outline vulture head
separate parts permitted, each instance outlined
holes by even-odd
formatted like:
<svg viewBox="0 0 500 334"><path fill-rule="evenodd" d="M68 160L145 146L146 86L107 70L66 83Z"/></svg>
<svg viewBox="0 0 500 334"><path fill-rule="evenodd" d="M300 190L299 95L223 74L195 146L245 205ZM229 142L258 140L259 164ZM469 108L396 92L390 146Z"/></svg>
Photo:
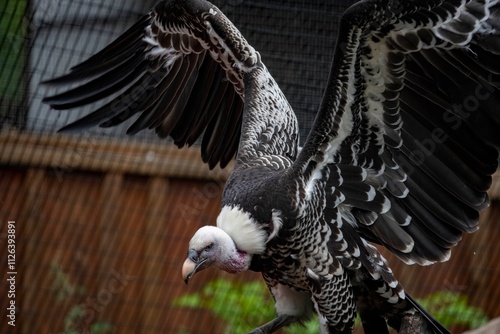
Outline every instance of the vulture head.
<svg viewBox="0 0 500 334"><path fill-rule="evenodd" d="M197 231L189 242L189 249L187 258L182 267L182 275L186 284L196 273L206 268L213 267L224 270L230 273L237 273L245 270L249 268L252 259L252 255L237 248L235 243L228 233L217 227L213 226L204 226Z"/></svg>

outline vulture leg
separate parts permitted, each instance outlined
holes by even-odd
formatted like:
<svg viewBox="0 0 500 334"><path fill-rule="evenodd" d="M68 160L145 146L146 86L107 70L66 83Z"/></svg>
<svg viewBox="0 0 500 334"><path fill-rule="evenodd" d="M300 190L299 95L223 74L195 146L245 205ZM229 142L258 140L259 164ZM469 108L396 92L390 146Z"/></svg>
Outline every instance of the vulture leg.
<svg viewBox="0 0 500 334"><path fill-rule="evenodd" d="M398 330L398 334L417 334L422 333L445 334L451 333L441 324L435 319L417 302L406 292L406 299L413 308L414 308L415 312L408 313L402 316L403 317L389 319L388 324L392 327Z"/></svg>
<svg viewBox="0 0 500 334"><path fill-rule="evenodd" d="M401 322L401 326L398 332L400 334L412 334L431 333L435 333L429 327L424 317L417 313L413 314L408 314L402 317Z"/></svg>
<svg viewBox="0 0 500 334"><path fill-rule="evenodd" d="M275 318L267 323L259 327L248 333L249 334L269 334L274 332L285 326L289 325L299 320L300 318L301 317L286 315L280 315Z"/></svg>

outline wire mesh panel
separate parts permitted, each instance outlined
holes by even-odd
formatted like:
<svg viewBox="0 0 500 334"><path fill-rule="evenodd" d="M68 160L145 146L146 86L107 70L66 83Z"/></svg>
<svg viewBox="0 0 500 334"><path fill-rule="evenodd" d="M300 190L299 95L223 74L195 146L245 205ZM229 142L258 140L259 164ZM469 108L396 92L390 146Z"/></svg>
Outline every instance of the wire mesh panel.
<svg viewBox="0 0 500 334"><path fill-rule="evenodd" d="M257 326L273 317L273 303L264 286L247 284L261 278L257 273L246 273L237 278L214 271L202 272L186 288L179 273L189 239L198 227L214 223L220 208L220 198L227 172L217 169L211 173L201 162L198 147L178 152L168 140L157 139L152 131L144 131L133 137L125 136L127 123L112 129L93 128L77 134L60 136L55 134L58 128L102 105L106 100L71 111L54 111L42 103L42 98L58 91L40 82L64 73L108 44L154 5L154 1L44 0L8 0L1 3L0 115L1 119L0 146L0 214L1 240L7 240L8 230L15 230L17 255L14 269L7 270L8 254L3 244L0 253L1 292L0 333L233 333ZM322 96L330 65L341 15L353 1L229 0L213 2L231 19L259 53L298 115L302 140L307 135ZM449 263L428 268L406 267L385 251L402 283L412 294L421 297L437 292L430 306L431 310L448 314L456 331L480 324L487 318L500 315L497 303L500 293L494 280L500 272L494 258L487 255L497 253L499 203L493 202L492 209L483 216L484 228L460 244ZM15 327L8 323L12 298L5 298L9 289L8 272L15 272ZM281 333L318 332L314 326Z"/></svg>
<svg viewBox="0 0 500 334"><path fill-rule="evenodd" d="M25 50L26 57L24 65L14 52L7 52L9 64L15 61L16 67L5 65L2 72L3 82L13 82L8 77L18 75L27 65L26 86L13 92L10 86L8 94L15 96L29 92L27 116L23 119L14 118L13 111L5 112L15 127L28 129L32 131L52 131L102 104L81 108L71 112L56 112L40 102L42 98L55 90L39 84L44 80L62 74L106 45L115 38L153 5L151 1L139 2L135 1L123 2L79 1L45 1L39 0L26 5L28 15L24 24L19 24L20 16L8 28L15 31L16 42L10 46L13 50ZM263 60L285 93L301 121L302 135L306 135L319 104L328 72L335 43L337 29L341 14L354 1L339 1L326 4L319 2L245 1L228 1L217 4L226 15L235 22L249 42L261 53ZM5 17L18 15L23 12L23 6L19 5L13 9L7 8ZM106 131L106 133L124 134L123 128ZM28 45L22 49L20 41ZM5 103L2 108L8 109Z"/></svg>
<svg viewBox="0 0 500 334"><path fill-rule="evenodd" d="M33 1L30 7L30 19L31 45L29 55L29 98L30 102L25 127L31 131L53 131L64 124L68 119L66 114L62 115L52 111L41 103L41 98L52 91L40 85L43 80L65 72L72 66L86 59L108 44L151 7L155 3L151 1L126 1L114 2L85 0L85 1L40 1ZM89 111L89 108L82 108L81 112Z"/></svg>

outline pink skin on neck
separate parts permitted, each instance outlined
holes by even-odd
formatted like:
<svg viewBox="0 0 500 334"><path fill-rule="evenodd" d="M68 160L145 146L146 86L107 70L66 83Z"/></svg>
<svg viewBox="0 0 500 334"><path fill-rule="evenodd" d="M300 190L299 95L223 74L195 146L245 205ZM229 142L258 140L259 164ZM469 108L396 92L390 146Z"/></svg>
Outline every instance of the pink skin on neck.
<svg viewBox="0 0 500 334"><path fill-rule="evenodd" d="M251 257L249 257L247 253L239 250L237 250L236 255L224 264L224 266L223 270L224 270L232 274L238 273L245 270L249 267L250 263Z"/></svg>

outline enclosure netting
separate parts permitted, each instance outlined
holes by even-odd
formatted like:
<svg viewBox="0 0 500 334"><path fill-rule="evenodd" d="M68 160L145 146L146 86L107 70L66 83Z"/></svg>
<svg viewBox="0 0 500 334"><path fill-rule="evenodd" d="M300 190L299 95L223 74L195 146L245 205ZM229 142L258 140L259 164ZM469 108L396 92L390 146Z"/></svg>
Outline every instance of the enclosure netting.
<svg viewBox="0 0 500 334"><path fill-rule="evenodd" d="M53 132L63 125L95 109L105 102L68 112L55 112L41 102L42 98L56 91L52 88L39 84L44 80L66 73L73 66L84 60L108 44L154 5L154 1L45 1L8 1L3 4L2 27L3 36L1 70L2 76L0 91L2 98L1 113L4 124L32 132ZM333 52L340 16L352 1L334 1L325 3L314 1L257 1L231 0L216 4L237 26L250 43L260 52L264 62L284 92L299 118L302 136L306 135L321 99ZM126 131L122 127L104 131L93 129L88 132L110 136L122 136ZM144 131L135 139L154 138Z"/></svg>
<svg viewBox="0 0 500 334"><path fill-rule="evenodd" d="M6 299L7 256L2 244L2 254L1 330L23 333L47 332L70 333L204 333L239 332L268 320L272 313L272 301L263 287L250 284L259 275L251 274L236 283L227 275L211 272L198 276L187 288L179 275L190 235L197 227L213 223L218 211L223 181L178 179L163 176L126 174L81 168L49 168L50 163L29 162L44 158L32 147L26 146L26 152L4 152L2 163L1 232L5 235L8 221L16 221L17 263L16 327L6 324L10 299ZM54 134L60 127L94 110L110 99L70 111L53 111L41 99L59 90L41 85L41 81L63 74L108 44L154 5L154 1L44 0L6 0L1 3L0 40L0 102L1 134L10 133L1 139L0 150L13 149L22 150L23 146L10 145L8 137L28 135L30 145L36 146L38 136L59 138ZM321 100L330 65L341 15L353 1L328 1L228 0L213 2L223 11L261 55L262 59L290 102L299 120L302 142L308 133ZM459 260L433 271L397 265L404 286L420 297L435 291L438 306L461 305L450 309L455 324L468 317L483 323L481 308L492 318L498 311L495 304L474 302L478 309L463 303L463 295L470 299L477 287L492 285L494 272L486 258L492 249L484 239L469 240ZM156 138L153 131L143 131L132 137L124 135L129 122L112 129L93 128L70 136L84 141L114 138L128 144L146 143L171 145L169 141ZM498 233L493 229L482 236L492 239ZM8 154L19 157L13 165L9 163ZM316 332L315 329L298 329L296 333ZM76 154L92 154L83 149ZM107 155L111 165L115 155ZM476 264L474 271L470 269L471 262Z"/></svg>

